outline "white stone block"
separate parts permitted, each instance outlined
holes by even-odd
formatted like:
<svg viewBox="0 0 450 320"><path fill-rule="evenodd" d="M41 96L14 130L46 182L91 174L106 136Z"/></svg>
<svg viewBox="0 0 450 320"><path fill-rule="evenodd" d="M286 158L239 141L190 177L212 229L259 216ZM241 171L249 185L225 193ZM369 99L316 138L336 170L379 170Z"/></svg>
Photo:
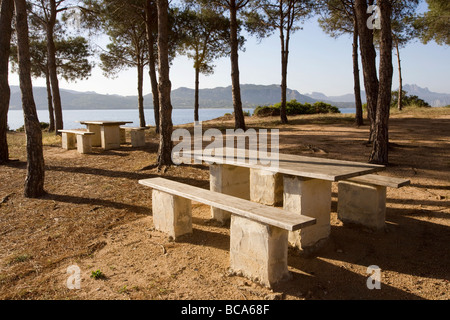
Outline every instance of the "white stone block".
<svg viewBox="0 0 450 320"><path fill-rule="evenodd" d="M91 139L92 135L82 135L78 134L77 137L77 149L80 154L87 154L92 152L91 141Z"/></svg>
<svg viewBox="0 0 450 320"><path fill-rule="evenodd" d="M267 205L272 206L277 206L282 205L283 201L283 175L279 173L257 169L250 169L250 200L256 202Z"/></svg>
<svg viewBox="0 0 450 320"><path fill-rule="evenodd" d="M303 178L294 176L290 176L284 175L284 190L283 209L316 219L316 224L307 228L302 229L293 232L289 232L289 243L301 250L314 250L325 240L329 237L331 228L330 224L331 202L331 182L324 180Z"/></svg>
<svg viewBox="0 0 450 320"><path fill-rule="evenodd" d="M92 124L88 124L87 127L88 130L86 131L93 132L94 134L91 138L91 145L94 147L98 147L102 146L101 137L101 127L100 125Z"/></svg>
<svg viewBox="0 0 450 320"><path fill-rule="evenodd" d="M337 210L339 219L345 223L352 223L376 230L383 230L385 227L386 205L386 186L380 186L357 183L345 181L338 182L338 206Z"/></svg>
<svg viewBox="0 0 450 320"><path fill-rule="evenodd" d="M268 287L271 287L280 281L285 280L290 278L287 264L288 250L288 233L286 230L256 222L233 214L231 218L230 243L230 268L234 273L243 275Z"/></svg>
<svg viewBox="0 0 450 320"><path fill-rule="evenodd" d="M145 131L143 130L131 130L130 134L131 136L131 143L133 147L140 147L145 146Z"/></svg>
<svg viewBox="0 0 450 320"><path fill-rule="evenodd" d="M126 129L122 128L120 128L120 142L121 144L125 144L126 142Z"/></svg>
<svg viewBox="0 0 450 320"><path fill-rule="evenodd" d="M75 134L72 133L62 132L62 148L68 150L77 148L76 147L76 139Z"/></svg>
<svg viewBox="0 0 450 320"><path fill-rule="evenodd" d="M250 199L250 191L249 180L250 173L248 168L229 165L212 164L210 167L210 190L237 197L248 200ZM231 213L215 208L211 208L212 218L222 223L224 223L231 219Z"/></svg>
<svg viewBox="0 0 450 320"><path fill-rule="evenodd" d="M183 235L192 233L192 224L191 201L187 199L156 190L152 190L152 206L153 222L156 229L167 234L175 239Z"/></svg>
<svg viewBox="0 0 450 320"><path fill-rule="evenodd" d="M101 145L103 149L107 150L120 148L120 129L118 125L104 125L106 126L101 126Z"/></svg>

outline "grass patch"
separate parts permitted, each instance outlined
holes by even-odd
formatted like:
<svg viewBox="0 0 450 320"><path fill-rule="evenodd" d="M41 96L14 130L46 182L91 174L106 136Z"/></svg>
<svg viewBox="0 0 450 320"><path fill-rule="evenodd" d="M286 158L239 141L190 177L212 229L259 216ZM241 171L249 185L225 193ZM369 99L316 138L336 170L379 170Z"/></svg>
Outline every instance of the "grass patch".
<svg viewBox="0 0 450 320"><path fill-rule="evenodd" d="M25 262L30 260L33 258L31 254L26 253L24 254L18 255L13 257L9 260L8 265L12 265Z"/></svg>
<svg viewBox="0 0 450 320"><path fill-rule="evenodd" d="M90 277L96 280L106 279L106 276L101 270L91 271L91 275Z"/></svg>

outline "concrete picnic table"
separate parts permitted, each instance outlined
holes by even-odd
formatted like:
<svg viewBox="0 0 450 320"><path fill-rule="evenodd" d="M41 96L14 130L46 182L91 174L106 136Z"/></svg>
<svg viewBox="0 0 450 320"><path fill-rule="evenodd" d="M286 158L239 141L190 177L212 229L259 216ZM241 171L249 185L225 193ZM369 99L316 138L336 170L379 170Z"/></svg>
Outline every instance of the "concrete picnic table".
<svg viewBox="0 0 450 320"><path fill-rule="evenodd" d="M120 148L120 126L130 123L134 123L131 121L110 121L97 120L93 121L77 121L81 124L86 125L89 132L93 132L94 134L92 137L92 146L97 147L101 146L105 150Z"/></svg>
<svg viewBox="0 0 450 320"><path fill-rule="evenodd" d="M204 161L210 164L210 190L215 191L269 205L282 205L285 210L308 216L316 219L316 225L290 233L289 240L291 244L303 250L317 248L321 242L329 237L331 228L330 224L331 202L331 187L333 182L384 170L386 166L356 162L278 153L278 162L274 165L265 160L271 160L256 157L247 150L243 152L236 149L225 148L216 150L214 155L204 155L200 153L186 151L184 155L193 160ZM212 218L223 222L229 219L229 214L219 209L212 208ZM273 160L273 154L269 157ZM234 158L229 156L235 154Z"/></svg>

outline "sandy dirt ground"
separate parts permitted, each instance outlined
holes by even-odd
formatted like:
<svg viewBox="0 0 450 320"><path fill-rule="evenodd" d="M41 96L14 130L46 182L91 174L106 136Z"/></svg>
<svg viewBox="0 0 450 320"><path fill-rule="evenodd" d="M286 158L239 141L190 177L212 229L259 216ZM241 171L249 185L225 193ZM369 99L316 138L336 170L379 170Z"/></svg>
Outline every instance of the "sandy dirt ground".
<svg viewBox="0 0 450 320"><path fill-rule="evenodd" d="M193 202L193 233L175 242L153 228L150 189L138 184L139 179L161 176L209 189L209 171L207 165L175 166L160 174L155 167L158 140L154 133L148 132L146 147L132 148L129 143L116 150L104 151L95 147L92 154L80 155L76 150L64 151L56 138L44 146L46 170L45 187L47 194L40 199L26 199L23 195L23 186L26 173L25 139L22 133L9 134L11 158L17 159L0 169L0 299L102 299L223 300L372 300L385 299L418 300L448 300L450 296L450 108L440 108L429 112L406 112L392 115L390 122L390 163L383 175L410 179L411 185L398 189L388 188L386 226L383 232L374 232L357 226L345 225L337 218L337 186L333 184L331 222L331 234L325 245L313 255L305 255L293 250L289 250L289 269L293 278L270 289L229 272L229 226L223 226L210 219L210 207ZM280 128L280 152L367 162L371 148L365 144L368 136L368 126L355 127L350 115L334 116L292 116L288 125L281 125L276 118L246 118L249 128ZM381 268L381 289L367 289L367 268L373 264ZM81 272L80 289L68 290L69 266L77 266ZM234 127L232 119L226 117L204 123L204 129L211 127L222 129ZM100 280L91 276L96 270L104 276Z"/></svg>

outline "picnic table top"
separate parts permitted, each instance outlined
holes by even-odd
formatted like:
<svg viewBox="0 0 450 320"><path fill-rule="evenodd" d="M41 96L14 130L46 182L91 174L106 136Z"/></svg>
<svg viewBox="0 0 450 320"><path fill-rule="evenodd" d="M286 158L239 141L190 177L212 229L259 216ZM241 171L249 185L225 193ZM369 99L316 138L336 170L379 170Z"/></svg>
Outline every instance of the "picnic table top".
<svg viewBox="0 0 450 320"><path fill-rule="evenodd" d="M119 121L101 120L90 120L88 121L78 121L79 123L84 124L103 125L122 125L130 123L133 123L133 121Z"/></svg>
<svg viewBox="0 0 450 320"><path fill-rule="evenodd" d="M331 159L279 153L278 165L274 165L268 162L272 159L270 155L267 158L255 157L247 150L239 154L237 149L224 148L222 149L216 149L215 155L209 156L198 153L186 151L184 155L189 156L195 160L201 160L209 163L224 164L259 169L307 178L335 181L344 180L353 177L359 176L384 170L386 166L357 162ZM227 149L229 155L234 153L235 156L227 159Z"/></svg>

